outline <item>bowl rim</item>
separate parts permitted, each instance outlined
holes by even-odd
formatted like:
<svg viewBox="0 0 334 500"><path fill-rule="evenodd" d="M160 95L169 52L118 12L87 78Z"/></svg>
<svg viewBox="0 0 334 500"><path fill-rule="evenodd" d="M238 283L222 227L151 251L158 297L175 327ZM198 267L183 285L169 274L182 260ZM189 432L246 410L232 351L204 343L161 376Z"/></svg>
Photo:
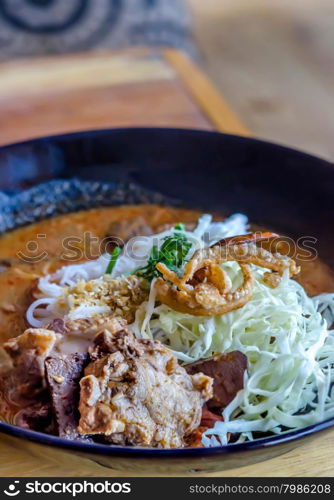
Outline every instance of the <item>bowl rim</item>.
<svg viewBox="0 0 334 500"><path fill-rule="evenodd" d="M194 128L180 127L162 127L139 126L125 127L109 127L74 131L66 133L58 133L39 136L3 144L0 144L0 152L15 147L33 145L33 143L42 143L50 140L78 138L93 135L102 135L106 133L114 133L137 132L143 131L150 132L169 132L183 134L188 134L227 137L233 140L237 140L243 142L257 143L266 146L270 146L281 150L300 155L319 162L325 163L334 167L334 160L333 162L327 158L316 155L298 148L291 147L282 143L263 139L255 136L244 136L213 130L207 130Z"/></svg>
<svg viewBox="0 0 334 500"><path fill-rule="evenodd" d="M308 436L314 436L318 433L334 426L334 417L324 421L299 429L283 433L282 434L240 443L232 443L227 445L211 447L183 448L164 449L124 446L111 445L96 443L89 443L66 439L53 435L22 428L11 424L0 422L0 432L15 437L26 439L38 443L70 450L109 456L127 456L168 458L193 457L223 455L263 449L297 441Z"/></svg>
<svg viewBox="0 0 334 500"><path fill-rule="evenodd" d="M15 425L0 421L0 432L12 436L46 445L87 453L110 456L125 456L170 458L210 456L257 450L295 441L318 433L334 426L334 416L332 418L298 429L267 437L244 442L212 447L163 449L110 445L65 439L57 436L22 428ZM216 131L186 128L170 127L122 127L110 128L105 128L77 131L66 133L48 135L11 143L0 145L0 152L17 147L39 144L52 140L83 139L90 136L97 136L112 133L120 133L145 131L150 132L171 132L182 135L191 133L195 135L219 136L226 137L243 142L257 143L263 146L269 146L284 151L300 155L304 157L334 167L334 162L307 152L277 143L253 137L240 136Z"/></svg>

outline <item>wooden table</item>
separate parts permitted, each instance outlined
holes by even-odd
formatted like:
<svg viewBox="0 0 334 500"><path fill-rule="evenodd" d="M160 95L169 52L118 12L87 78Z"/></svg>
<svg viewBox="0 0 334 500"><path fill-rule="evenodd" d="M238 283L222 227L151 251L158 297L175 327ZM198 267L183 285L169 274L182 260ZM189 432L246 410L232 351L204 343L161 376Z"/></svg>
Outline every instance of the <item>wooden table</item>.
<svg viewBox="0 0 334 500"><path fill-rule="evenodd" d="M180 53L173 50L158 52L141 49L130 51L92 55L69 56L10 63L0 65L0 140L2 144L47 134L68 132L77 130L121 126L167 126L212 129L248 136L248 131L225 101L196 66ZM61 450L50 453L48 448L2 435L0 439L0 476L121 476L126 474L111 470L89 458L85 459ZM298 445L292 452L262 463L210 475L213 476L334 476L334 466L331 449L334 441L334 431L329 435L317 438L314 442L303 446Z"/></svg>
<svg viewBox="0 0 334 500"><path fill-rule="evenodd" d="M184 0L192 14L194 35L200 55L201 66L255 135L321 156L334 161L333 133L334 129L334 94L333 90L334 74L334 32L333 28L334 0Z"/></svg>
<svg viewBox="0 0 334 500"><path fill-rule="evenodd" d="M46 58L11 62L0 65L0 144L22 140L37 136L98 128L137 126L166 126L211 129L246 135L248 132L233 111L194 64L182 54L173 50L158 52L145 49L138 49L129 51Z"/></svg>

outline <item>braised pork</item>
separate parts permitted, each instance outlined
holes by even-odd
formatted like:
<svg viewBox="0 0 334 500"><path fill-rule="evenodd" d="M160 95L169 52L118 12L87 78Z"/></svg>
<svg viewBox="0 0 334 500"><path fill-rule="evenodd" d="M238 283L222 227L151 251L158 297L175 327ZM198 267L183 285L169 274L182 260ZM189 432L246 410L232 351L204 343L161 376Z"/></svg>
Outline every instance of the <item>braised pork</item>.
<svg viewBox="0 0 334 500"><path fill-rule="evenodd" d="M193 375L199 373L203 373L208 376L213 378L213 397L207 403L208 410L219 412L227 406L234 398L239 390L243 389L244 385L244 374L247 369L247 357L239 351L233 351L226 354L217 355L211 358L191 364L187 365L186 369L189 374Z"/></svg>
<svg viewBox="0 0 334 500"><path fill-rule="evenodd" d="M20 335L10 339L3 345L4 349L10 357L12 361L13 368L11 376L13 378L12 383L13 388L12 392L11 399L17 401L24 399L28 400L33 399L46 388L44 361L56 344L57 336L53 331L40 328L30 328Z"/></svg>
<svg viewBox="0 0 334 500"><path fill-rule="evenodd" d="M158 341L138 340L127 330L123 329L111 331L106 330L97 335L91 363L85 368L85 374L80 383L80 401L79 405L80 417L78 430L81 434L104 435L113 443L166 448L181 447L185 445L185 437L200 425L203 403L212 396L212 379L200 373L191 376L180 366L172 353Z"/></svg>
<svg viewBox="0 0 334 500"><path fill-rule="evenodd" d="M70 355L56 355L48 357L45 361L45 372L50 394L55 431L59 436L68 439L78 439L77 425L79 418L78 406L79 396L79 382L83 374L84 367L87 363L89 358L88 354L72 354Z"/></svg>

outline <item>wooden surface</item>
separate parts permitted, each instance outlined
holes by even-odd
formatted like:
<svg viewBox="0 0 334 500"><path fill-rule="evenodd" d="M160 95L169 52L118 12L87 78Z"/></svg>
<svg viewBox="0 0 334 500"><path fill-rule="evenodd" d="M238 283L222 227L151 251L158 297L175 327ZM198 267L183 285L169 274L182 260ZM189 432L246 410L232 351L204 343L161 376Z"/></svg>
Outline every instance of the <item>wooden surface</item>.
<svg viewBox="0 0 334 500"><path fill-rule="evenodd" d="M334 32L333 28L334 10L334 0L186 0L191 11L194 23L195 40L199 48L199 63L225 97L256 136L290 145L313 153L334 160L334 112Z"/></svg>
<svg viewBox="0 0 334 500"><path fill-rule="evenodd" d="M84 458L73 453L59 449L50 449L43 446L1 435L0 444L0 477L14 477L18 476L27 477L98 477L102 476L119 477L140 477L141 474L121 471L110 468L103 464L103 460ZM195 473L187 475L194 477L334 477L334 469L332 453L334 441L334 432L330 436L317 437L313 442L304 445L296 443L296 448L292 451L270 460L252 465L214 473ZM166 474L162 472L143 474L147 476L172 476L172 474Z"/></svg>
<svg viewBox="0 0 334 500"><path fill-rule="evenodd" d="M213 88L200 71L183 55L171 50L161 53L143 49L94 55L70 56L22 61L15 61L0 65L0 145L43 135L99 128L137 126L167 126L210 129L216 128L220 130L240 134L246 134L247 130L238 119L234 112Z"/></svg>
<svg viewBox="0 0 334 500"><path fill-rule="evenodd" d="M166 51L161 54L145 50L93 56L71 56L60 58L10 63L0 66L0 143L11 142L40 135L101 127L145 125L187 127L213 129L245 135L250 134L231 108L194 64L175 51ZM118 476L122 474L87 458L81 458L71 453L56 449L50 453L48 448L2 435L0 439L0 476ZM317 438L314 442L303 446L296 443L296 448L287 454L262 463L210 475L213 476L334 476L334 466L331 452L334 440L334 431L329 435Z"/></svg>

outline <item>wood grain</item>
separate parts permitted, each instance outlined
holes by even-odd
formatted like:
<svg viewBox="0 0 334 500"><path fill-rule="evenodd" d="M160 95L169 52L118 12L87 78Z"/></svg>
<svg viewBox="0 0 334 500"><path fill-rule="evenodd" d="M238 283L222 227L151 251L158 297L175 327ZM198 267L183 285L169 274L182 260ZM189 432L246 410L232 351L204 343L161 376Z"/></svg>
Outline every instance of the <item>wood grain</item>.
<svg viewBox="0 0 334 500"><path fill-rule="evenodd" d="M65 91L50 90L40 95L32 95L23 100L12 99L0 100L0 105L2 112L0 118L0 136L2 144L38 136L101 128L135 126L174 126L211 129L210 123L193 103L178 81L161 81L155 81L140 82L135 85L128 83L111 87L81 89L80 93L73 89Z"/></svg>
<svg viewBox="0 0 334 500"><path fill-rule="evenodd" d="M22 97L32 95L38 95L42 92L46 92L54 90L61 91L76 90L79 94L81 89L95 88L103 88L116 85L151 81L170 80L174 75L173 69L165 64L160 54L144 50L135 50L130 51L89 54L66 55L59 57L48 57L7 62L1 64L1 72L0 93L2 97Z"/></svg>
<svg viewBox="0 0 334 500"><path fill-rule="evenodd" d="M164 126L213 129L247 136L248 132L228 104L213 87L203 73L184 55L174 50L166 50L161 53L144 49L126 51L36 59L28 61L18 61L0 64L0 143L7 143L44 135L100 128L130 126Z"/></svg>
<svg viewBox="0 0 334 500"><path fill-rule="evenodd" d="M100 128L130 126L173 126L208 129L213 128L210 118L197 104L177 76L173 67L161 53L142 49L107 54L81 55L36 59L29 61L17 61L0 65L0 144L8 143L44 135ZM230 117L226 116L226 127Z"/></svg>
<svg viewBox="0 0 334 500"><path fill-rule="evenodd" d="M259 137L293 146L334 160L334 144L333 140L334 122L334 32L333 28L334 0L186 0L193 14L195 39L199 47L200 56L198 62L253 134Z"/></svg>
<svg viewBox="0 0 334 500"><path fill-rule="evenodd" d="M246 136L250 136L250 131L241 121L235 112L219 92L214 87L204 73L199 70L185 54L172 50L165 50L165 56L177 72L178 76L184 83L188 91L192 96L195 101L207 115L212 122L216 130L227 133Z"/></svg>
<svg viewBox="0 0 334 500"><path fill-rule="evenodd" d="M178 476L179 474L154 473L154 472L142 474L131 471L117 470L103 464L103 460L89 457L83 457L71 452L39 445L3 435L0 441L0 476L16 477L18 475L25 477L35 476L40 477L98 477L102 476L117 477L139 477L143 475L152 477L159 476ZM334 470L331 450L334 443L334 430L330 435L322 436L308 444L304 445L300 442L295 444L295 449L276 458L255 464L214 473L199 473L187 474L188 476L205 477L334 477Z"/></svg>

